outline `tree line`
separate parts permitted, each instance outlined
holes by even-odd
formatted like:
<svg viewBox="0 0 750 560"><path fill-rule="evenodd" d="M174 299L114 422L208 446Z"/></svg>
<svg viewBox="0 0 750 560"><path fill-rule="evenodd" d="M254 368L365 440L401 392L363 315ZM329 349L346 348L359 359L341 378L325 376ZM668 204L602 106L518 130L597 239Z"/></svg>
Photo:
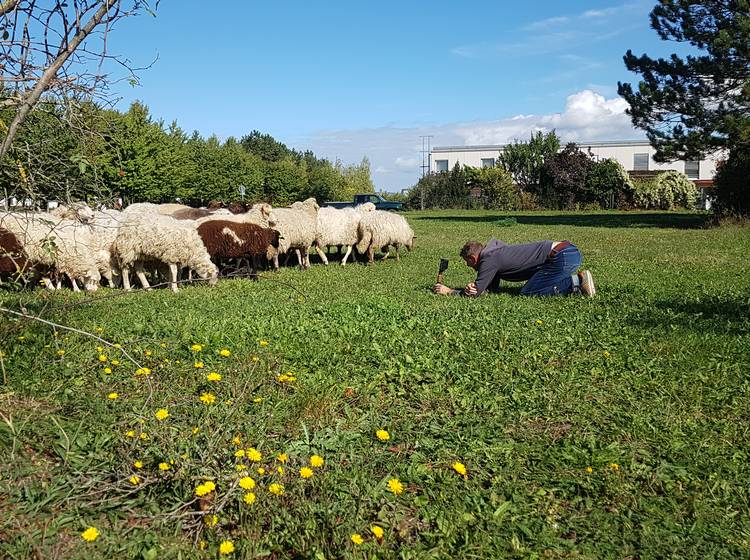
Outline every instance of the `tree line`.
<svg viewBox="0 0 750 560"><path fill-rule="evenodd" d="M337 199L350 200L356 192L374 192L369 161L365 158L358 164L347 165L316 156L313 152L291 149L271 136L254 130L239 139L230 137L222 141L214 135L204 139L197 131L189 135L173 121L169 124L153 118L144 104L136 101L124 112L100 107L94 103L63 104L42 100L18 130L11 151L0 163L0 198L32 199L37 201L79 199L104 201L120 197L127 203L142 201L179 201L198 206L211 201L264 200L280 206L312 196L321 201ZM0 129L13 117L10 110L0 110Z"/></svg>

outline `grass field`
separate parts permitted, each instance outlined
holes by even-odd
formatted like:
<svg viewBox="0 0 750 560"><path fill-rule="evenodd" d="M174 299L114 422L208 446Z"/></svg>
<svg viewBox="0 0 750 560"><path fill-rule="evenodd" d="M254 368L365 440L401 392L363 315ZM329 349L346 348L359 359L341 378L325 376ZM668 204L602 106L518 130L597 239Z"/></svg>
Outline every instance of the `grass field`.
<svg viewBox="0 0 750 560"><path fill-rule="evenodd" d="M175 295L163 289L77 305L83 298L69 293L0 293L2 306L42 313L45 318L94 333L128 351L138 364L90 337L0 316L0 338L6 380L0 396L0 558L212 558L234 545L230 558L750 558L750 228L704 229L698 214L515 214L515 225L496 213L449 211L407 214L417 234L417 249L400 260L371 266L316 266L305 272L289 269L260 281L224 280L215 288L187 287ZM431 295L440 256L451 257L445 283L460 287L473 278L456 254L463 241L496 238L511 242L570 239L580 247L599 287L596 299L518 297L518 286L475 300ZM80 536L90 526L100 533L92 543ZM403 483L401 494L388 490L391 478ZM321 467L309 467L313 454L325 459ZM452 467L457 461L466 466L465 478ZM376 430L387 430L391 439L379 441ZM103 290L89 297L101 298L118 292ZM135 375L138 366L151 369L149 375ZM310 479L299 476L303 466L311 469ZM219 381L206 380L211 371L222 375Z"/></svg>

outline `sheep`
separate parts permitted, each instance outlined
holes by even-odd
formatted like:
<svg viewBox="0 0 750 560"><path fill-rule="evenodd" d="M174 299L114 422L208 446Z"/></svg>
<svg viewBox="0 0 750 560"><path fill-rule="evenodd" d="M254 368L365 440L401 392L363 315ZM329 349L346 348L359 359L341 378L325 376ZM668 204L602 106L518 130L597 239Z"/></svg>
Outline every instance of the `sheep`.
<svg viewBox="0 0 750 560"><path fill-rule="evenodd" d="M227 209L221 209L223 208L216 209L194 208L184 208L175 211L170 215L174 218L180 220L195 220L209 216L228 216L233 214Z"/></svg>
<svg viewBox="0 0 750 560"><path fill-rule="evenodd" d="M196 227L211 220L222 220L231 221L237 223L253 223L262 227L274 227L275 223L274 209L268 203L259 203L254 205L247 212L229 215L220 215L214 214L195 220Z"/></svg>
<svg viewBox="0 0 750 560"><path fill-rule="evenodd" d="M211 261L210 257L192 222L188 223L176 220L169 216L153 214L139 214L138 212L125 215L120 225L113 247L122 271L123 285L124 290L130 290L129 271L130 267L135 266L136 274L144 288L149 289L144 270L144 261L151 260L160 261L169 265L170 275L170 287L173 292L178 292L177 281L178 265L187 267L196 271L200 277L209 279L209 285L216 285L219 270Z"/></svg>
<svg viewBox="0 0 750 560"><path fill-rule="evenodd" d="M291 248L296 250L299 265L303 268L310 268L309 249L317 238L317 216L319 207L314 198L309 198L302 202L295 202L290 208L275 208L273 212L275 219L274 229L278 230L281 236L279 254L287 253ZM274 267L278 270L278 254L274 260ZM303 255L299 255L301 250Z"/></svg>
<svg viewBox="0 0 750 560"><path fill-rule="evenodd" d="M153 213L165 215L170 215L179 210L190 209L190 207L182 204L174 203L155 204L146 202L147 203L135 203L130 205L123 210L123 212L130 213L138 212L139 213Z"/></svg>
<svg viewBox="0 0 750 560"><path fill-rule="evenodd" d="M4 228L0 228L0 274L17 274L23 271L27 265L25 254L22 244L12 232Z"/></svg>
<svg viewBox="0 0 750 560"><path fill-rule="evenodd" d="M348 247L340 265L345 265L353 247L358 242L358 226L363 213L375 210L375 205L369 202L354 208L348 208L338 209L330 207L321 208L318 213L317 228L317 235L315 247L316 251L325 265L329 264L328 259L322 248L331 245ZM352 259L356 260L356 256L352 255Z"/></svg>
<svg viewBox="0 0 750 560"><path fill-rule="evenodd" d="M61 205L56 208L52 209L49 213L57 217L63 218L79 222L84 224L89 223L94 219L94 211L86 204L82 202L76 202L64 205Z"/></svg>
<svg viewBox="0 0 750 560"><path fill-rule="evenodd" d="M101 276L106 278L110 287L114 287L116 284L115 278L120 276L119 266L113 252L113 245L118 233L119 227L125 215L120 211L108 209L94 212L94 219L88 226L92 232L94 257Z"/></svg>
<svg viewBox="0 0 750 560"><path fill-rule="evenodd" d="M359 241L356 249L361 253L368 252L368 263L372 263L374 259L374 253L377 248L384 252L383 260L387 259L389 252L389 245L393 245L396 249L396 259L400 261L399 249L402 244L411 252L415 237L414 233L405 218L391 212L375 210L362 215L358 228Z"/></svg>
<svg viewBox="0 0 750 560"><path fill-rule="evenodd" d="M27 258L31 263L48 267L66 275L70 278L74 292L80 291L76 282L78 278L83 279L84 288L91 291L96 290L101 277L92 250L94 244L91 231L87 227L69 220L46 213L23 214L19 213L5 213L0 216L0 226L14 234L23 247ZM55 288L46 276L44 280L48 288Z"/></svg>
<svg viewBox="0 0 750 560"><path fill-rule="evenodd" d="M264 228L255 224L240 223L224 220L212 220L198 226L197 231L211 257L217 264L221 259L251 257L253 264L253 273L255 273L257 257L263 255L269 260L273 259L277 253L279 245L279 232L269 228Z"/></svg>

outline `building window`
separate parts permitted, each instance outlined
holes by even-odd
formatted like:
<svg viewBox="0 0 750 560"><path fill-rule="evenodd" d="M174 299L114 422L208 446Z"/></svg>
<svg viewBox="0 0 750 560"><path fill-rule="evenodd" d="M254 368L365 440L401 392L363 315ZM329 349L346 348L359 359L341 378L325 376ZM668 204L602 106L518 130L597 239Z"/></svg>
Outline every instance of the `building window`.
<svg viewBox="0 0 750 560"><path fill-rule="evenodd" d="M495 158L482 158L481 161L481 167L484 168L490 168L495 166Z"/></svg>
<svg viewBox="0 0 750 560"><path fill-rule="evenodd" d="M448 160L446 159L444 160L435 160L436 172L440 173L443 172L447 172L448 170Z"/></svg>
<svg viewBox="0 0 750 560"><path fill-rule="evenodd" d="M649 170L649 153L635 153L634 156L633 171L645 171Z"/></svg>
<svg viewBox="0 0 750 560"><path fill-rule="evenodd" d="M685 175L690 179L699 179L700 171L700 161L692 161L688 160L690 161L685 161Z"/></svg>

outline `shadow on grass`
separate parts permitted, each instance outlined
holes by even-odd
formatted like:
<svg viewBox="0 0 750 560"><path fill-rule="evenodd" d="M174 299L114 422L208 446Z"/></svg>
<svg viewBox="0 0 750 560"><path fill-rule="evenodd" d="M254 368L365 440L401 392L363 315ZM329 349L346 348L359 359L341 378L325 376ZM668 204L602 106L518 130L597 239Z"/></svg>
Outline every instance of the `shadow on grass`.
<svg viewBox="0 0 750 560"><path fill-rule="evenodd" d="M635 228L657 228L700 229L706 227L710 217L703 214L642 213L617 212L601 214L582 214L576 213L552 215L536 214L504 214L477 216L466 215L440 216L416 216L412 219L419 220L450 222L472 222L491 223L508 218L514 218L518 224L531 225L560 225L584 227Z"/></svg>
<svg viewBox="0 0 750 560"><path fill-rule="evenodd" d="M657 301L641 311L629 315L628 320L632 325L651 327L675 327L694 331L698 333L732 335L750 334L750 293L743 297L739 296L730 298L722 296L707 296L699 301L689 300L675 300Z"/></svg>

